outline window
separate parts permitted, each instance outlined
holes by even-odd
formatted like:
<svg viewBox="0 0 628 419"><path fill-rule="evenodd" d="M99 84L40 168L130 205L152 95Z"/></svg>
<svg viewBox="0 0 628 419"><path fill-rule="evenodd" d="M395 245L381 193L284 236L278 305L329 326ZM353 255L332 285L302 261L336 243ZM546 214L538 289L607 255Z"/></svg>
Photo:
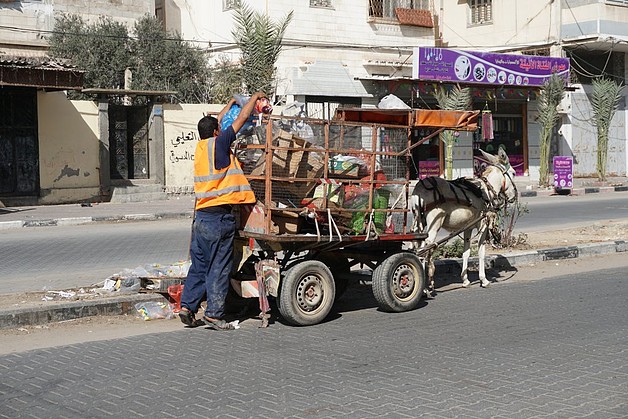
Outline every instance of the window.
<svg viewBox="0 0 628 419"><path fill-rule="evenodd" d="M369 17L377 18L392 19L397 20L395 8L430 10L429 0L369 0Z"/></svg>
<svg viewBox="0 0 628 419"><path fill-rule="evenodd" d="M310 7L333 8L332 7L332 0L310 0Z"/></svg>
<svg viewBox="0 0 628 419"><path fill-rule="evenodd" d="M223 0L223 11L232 10L235 6L235 0Z"/></svg>
<svg viewBox="0 0 628 419"><path fill-rule="evenodd" d="M478 25L483 24L492 23L493 18L492 13L492 0L469 0L470 14L470 23L473 25Z"/></svg>

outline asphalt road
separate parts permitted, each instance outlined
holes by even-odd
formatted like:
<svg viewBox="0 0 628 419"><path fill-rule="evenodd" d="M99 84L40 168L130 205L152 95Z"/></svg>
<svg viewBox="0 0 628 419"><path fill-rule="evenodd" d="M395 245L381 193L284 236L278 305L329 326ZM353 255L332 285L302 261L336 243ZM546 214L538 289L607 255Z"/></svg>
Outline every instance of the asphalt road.
<svg viewBox="0 0 628 419"><path fill-rule="evenodd" d="M529 213L521 216L518 220L515 229L523 232L540 231L554 229L567 228L578 225L586 225L601 220L628 219L628 192L618 192L620 193L590 194L578 196L560 196L521 198L521 202L528 206Z"/></svg>
<svg viewBox="0 0 628 419"><path fill-rule="evenodd" d="M122 270L155 263L166 265L187 259L190 233L190 219L177 220L167 219L158 221L95 224L73 226L35 227L0 231L0 293L7 293L48 289L61 289L91 286ZM551 230L603 220L623 218L628 219L628 193L617 193L570 196L523 198L522 202L527 203L529 213L521 216L518 221L515 232Z"/></svg>
<svg viewBox="0 0 628 419"><path fill-rule="evenodd" d="M35 350L0 356L0 417L62 417L75 418L130 417L330 417L527 418L538 417L565 418L579 417L624 418L628 413L628 304L628 280L623 266L550 277L541 280L521 273L485 289L474 287L443 292L414 311L395 314L379 312L368 285L352 284L351 299L342 298L326 323L302 328L273 323L266 329L257 329L257 322L245 322L241 329L231 332L220 332L199 328L149 334Z"/></svg>

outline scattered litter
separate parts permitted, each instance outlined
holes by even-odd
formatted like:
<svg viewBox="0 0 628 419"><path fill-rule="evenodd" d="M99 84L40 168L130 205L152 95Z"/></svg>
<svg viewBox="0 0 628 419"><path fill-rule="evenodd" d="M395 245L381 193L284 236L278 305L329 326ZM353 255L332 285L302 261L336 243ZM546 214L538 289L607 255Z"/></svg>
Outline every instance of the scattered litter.
<svg viewBox="0 0 628 419"><path fill-rule="evenodd" d="M171 304L166 302L149 301L145 302L137 303L135 307L140 318L147 321L157 319L171 319L175 317L174 310L174 306Z"/></svg>

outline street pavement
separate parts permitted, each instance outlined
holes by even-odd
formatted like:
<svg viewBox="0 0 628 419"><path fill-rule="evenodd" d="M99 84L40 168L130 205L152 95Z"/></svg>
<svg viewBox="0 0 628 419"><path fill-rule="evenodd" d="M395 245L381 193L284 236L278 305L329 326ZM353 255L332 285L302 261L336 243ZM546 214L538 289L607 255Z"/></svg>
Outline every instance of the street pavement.
<svg viewBox="0 0 628 419"><path fill-rule="evenodd" d="M146 202L75 204L0 208L0 236L3 230L19 228L77 225L98 222L129 222L141 220L155 220L171 218L192 218L194 199L188 194L162 201ZM12 308L0 307L0 328L15 327L38 324L54 321L67 320L87 315L106 314L122 314L132 311L134 303L147 300L158 300L164 298L159 294L142 294L109 298L87 303L80 301L65 301L55 302L39 308ZM585 245L574 247L513 253L492 257L491 264L497 268L507 268L551 259L574 258L599 254L628 251L628 244L624 242ZM614 186L597 186L589 179L576 179L573 194L620 192L628 190L628 178L613 178L607 183ZM540 190L528 180L519 178L517 182L520 195L525 197L546 196L554 193L552 189ZM457 267L458 262L453 261L453 269ZM444 265L452 261L445 261Z"/></svg>
<svg viewBox="0 0 628 419"><path fill-rule="evenodd" d="M0 418L104 418L108 417L193 418L415 418L625 418L628 414L628 331L626 327L628 291L626 275L621 268L607 269L534 281L525 279L507 280L488 289L474 288L441 293L418 309L403 313L385 313L378 310L369 285L356 284L349 299L343 297L327 322L307 327L292 327L276 322L264 330L251 323L233 332L218 332L202 327L39 349L0 356Z"/></svg>

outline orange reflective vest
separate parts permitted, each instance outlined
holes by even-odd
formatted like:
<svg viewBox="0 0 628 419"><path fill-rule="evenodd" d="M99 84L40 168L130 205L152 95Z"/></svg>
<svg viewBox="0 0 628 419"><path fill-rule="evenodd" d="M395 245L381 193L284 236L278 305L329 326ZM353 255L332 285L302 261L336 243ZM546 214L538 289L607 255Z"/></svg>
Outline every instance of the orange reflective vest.
<svg viewBox="0 0 628 419"><path fill-rule="evenodd" d="M255 196L245 176L237 159L230 152L230 163L228 167L216 171L214 158L215 146L215 137L205 140L200 140L197 145L194 157L194 188L196 199L196 210L219 205L247 204L256 202Z"/></svg>

